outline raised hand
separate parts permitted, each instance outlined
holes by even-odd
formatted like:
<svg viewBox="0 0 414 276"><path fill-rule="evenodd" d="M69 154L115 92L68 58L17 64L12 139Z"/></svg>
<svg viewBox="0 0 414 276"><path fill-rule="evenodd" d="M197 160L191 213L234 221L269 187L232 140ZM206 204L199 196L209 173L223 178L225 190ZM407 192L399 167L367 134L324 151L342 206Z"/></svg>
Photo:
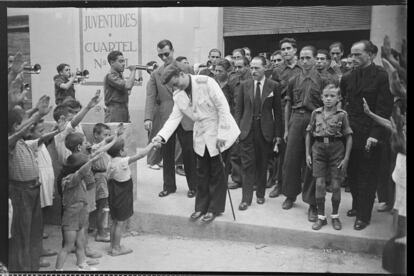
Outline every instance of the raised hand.
<svg viewBox="0 0 414 276"><path fill-rule="evenodd" d="M57 126L57 127L60 132L64 130L66 128L68 121L67 123L66 119L64 115L61 115L58 121Z"/></svg>
<svg viewBox="0 0 414 276"><path fill-rule="evenodd" d="M91 109L97 105L100 101L101 100L100 95L101 91L102 90L98 89L93 97L92 97L87 106L90 110Z"/></svg>
<svg viewBox="0 0 414 276"><path fill-rule="evenodd" d="M362 98L363 102L363 107L364 111L367 115L371 114L371 110L370 110L369 106L366 101L365 98Z"/></svg>
<svg viewBox="0 0 414 276"><path fill-rule="evenodd" d="M36 106L38 109L39 115L43 117L44 116L50 112L52 110L53 106L49 106L50 101L50 97L45 95L44 94L39 100Z"/></svg>

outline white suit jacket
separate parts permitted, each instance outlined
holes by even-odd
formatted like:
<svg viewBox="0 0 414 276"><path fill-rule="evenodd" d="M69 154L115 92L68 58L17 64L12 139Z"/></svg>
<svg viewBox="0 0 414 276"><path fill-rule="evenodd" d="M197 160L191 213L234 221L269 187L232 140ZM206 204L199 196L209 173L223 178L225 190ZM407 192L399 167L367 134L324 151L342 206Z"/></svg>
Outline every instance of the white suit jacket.
<svg viewBox="0 0 414 276"><path fill-rule="evenodd" d="M186 92L182 90L175 91L173 96L174 102L173 110L163 127L158 134L167 141L177 128L184 114L190 118L195 122L193 131L193 145L195 153L203 157L206 146L211 157L218 155L219 151L216 147L217 139L221 139L225 140L225 145L219 150L223 151L228 149L233 145L240 133L238 126L230 112L228 103L221 89L215 80L207 76L201 75L191 75L192 95L192 103Z"/></svg>

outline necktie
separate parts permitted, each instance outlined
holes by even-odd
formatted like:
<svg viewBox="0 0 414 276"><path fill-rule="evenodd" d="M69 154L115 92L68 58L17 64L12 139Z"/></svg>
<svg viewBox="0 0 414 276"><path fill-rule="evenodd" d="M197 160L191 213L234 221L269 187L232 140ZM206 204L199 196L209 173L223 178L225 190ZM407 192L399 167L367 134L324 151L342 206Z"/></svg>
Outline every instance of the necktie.
<svg viewBox="0 0 414 276"><path fill-rule="evenodd" d="M257 82L255 94L254 103L254 108L253 113L255 116L260 115L261 99L260 86L260 82Z"/></svg>

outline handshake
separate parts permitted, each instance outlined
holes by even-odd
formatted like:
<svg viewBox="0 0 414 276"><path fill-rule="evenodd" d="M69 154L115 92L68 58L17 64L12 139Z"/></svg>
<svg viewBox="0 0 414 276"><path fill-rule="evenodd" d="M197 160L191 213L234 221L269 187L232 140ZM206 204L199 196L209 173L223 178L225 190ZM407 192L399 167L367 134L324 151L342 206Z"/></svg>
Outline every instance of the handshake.
<svg viewBox="0 0 414 276"><path fill-rule="evenodd" d="M165 142L164 142L162 137L158 135L154 137L151 142L152 146L156 148L160 148L162 144L165 144Z"/></svg>

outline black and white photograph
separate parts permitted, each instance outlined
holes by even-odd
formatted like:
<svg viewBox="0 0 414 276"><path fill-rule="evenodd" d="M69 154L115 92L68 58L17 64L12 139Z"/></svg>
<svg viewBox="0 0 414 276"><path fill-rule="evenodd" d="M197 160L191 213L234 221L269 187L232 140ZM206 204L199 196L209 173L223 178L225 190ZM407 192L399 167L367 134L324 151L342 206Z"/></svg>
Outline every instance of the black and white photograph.
<svg viewBox="0 0 414 276"><path fill-rule="evenodd" d="M79 272L196 273L296 273L407 274L406 164L407 54L407 2L318 2L304 6L284 1L246 3L184 0L159 2L107 1L2 2L3 62L7 57L8 123L8 167L2 200L5 212L0 217L8 236L1 240L0 272ZM6 82L4 65L2 82Z"/></svg>

